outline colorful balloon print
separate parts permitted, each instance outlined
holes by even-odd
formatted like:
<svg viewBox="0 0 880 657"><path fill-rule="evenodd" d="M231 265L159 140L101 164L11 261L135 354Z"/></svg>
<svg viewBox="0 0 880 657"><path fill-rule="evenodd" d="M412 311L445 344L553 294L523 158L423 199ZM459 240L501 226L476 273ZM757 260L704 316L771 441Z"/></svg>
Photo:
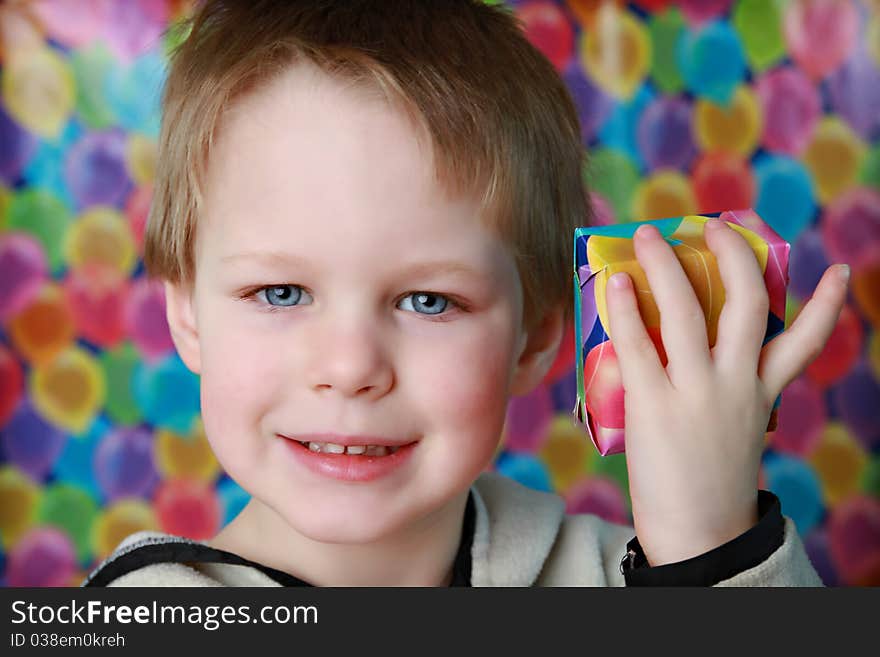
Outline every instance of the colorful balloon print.
<svg viewBox="0 0 880 657"><path fill-rule="evenodd" d="M666 170L661 170L644 181L636 192L634 202L634 214L645 219L656 219L695 214L697 206L689 180L682 174L676 171Z"/></svg>
<svg viewBox="0 0 880 657"><path fill-rule="evenodd" d="M93 547L95 559L99 562L105 558L127 537L141 531L159 531L159 526L154 509L147 501L133 498L125 498L109 504L104 508L95 522L93 533Z"/></svg>
<svg viewBox="0 0 880 657"><path fill-rule="evenodd" d="M505 429L507 437L505 444L505 449L521 452L525 451L534 453L546 437L546 431L552 418L553 407L549 392L545 387L539 387L531 394L518 397L512 397L508 406Z"/></svg>
<svg viewBox="0 0 880 657"><path fill-rule="evenodd" d="M819 91L808 77L797 69L786 67L771 69L755 82L755 90L759 99L763 118L763 128L761 143L767 150L794 155L799 155L807 145L819 120L821 112L821 103Z"/></svg>
<svg viewBox="0 0 880 657"><path fill-rule="evenodd" d="M817 446L809 458L822 484L823 496L828 506L835 507L842 501L859 492L859 486L866 470L868 457L866 451L840 422L832 422L827 425Z"/></svg>
<svg viewBox="0 0 880 657"><path fill-rule="evenodd" d="M8 462L37 481L42 480L51 470L62 449L67 438L66 434L45 420L29 400L23 400L17 407L11 418L0 430L0 441L2 441L3 453Z"/></svg>
<svg viewBox="0 0 880 657"><path fill-rule="evenodd" d="M74 545L78 562L88 563L92 548L91 541L91 532L98 510L97 502L87 492L76 486L64 483L57 483L47 487L42 496L37 512L37 522L42 525L50 525L65 532Z"/></svg>
<svg viewBox="0 0 880 657"><path fill-rule="evenodd" d="M48 266L42 246L34 236L26 233L9 231L0 234L0 321L4 321L16 314L33 301L44 285L48 276Z"/></svg>
<svg viewBox="0 0 880 657"><path fill-rule="evenodd" d="M35 12L50 37L54 40L66 46L74 47L90 43L99 36L106 20L107 3L100 0L35 0L32 4Z"/></svg>
<svg viewBox="0 0 880 657"><path fill-rule="evenodd" d="M132 281L125 309L125 319L129 335L146 359L153 360L160 358L173 350L174 346L170 335L165 312L165 297L163 287L158 282L142 277Z"/></svg>
<svg viewBox="0 0 880 657"><path fill-rule="evenodd" d="M698 26L705 22L718 17L729 10L732 0L679 0L678 4L683 14L690 24L694 26Z"/></svg>
<svg viewBox="0 0 880 657"><path fill-rule="evenodd" d="M677 44L685 30L685 23L679 11L673 7L652 16L648 22L650 39L653 46L650 74L653 81L661 91L667 94L674 94L680 92L684 87L684 81L676 57Z"/></svg>
<svg viewBox="0 0 880 657"><path fill-rule="evenodd" d="M72 268L81 268L90 264L104 265L118 271L126 276L130 275L136 263L136 256L134 240L127 222L120 212L107 206L93 206L74 221L69 230L65 245L66 260Z"/></svg>
<svg viewBox="0 0 880 657"><path fill-rule="evenodd" d="M761 72L775 64L785 55L786 49L782 29L782 11L779 3L762 0L739 0L735 6L732 17L734 26L743 44L747 60L754 71Z"/></svg>
<svg viewBox="0 0 880 657"><path fill-rule="evenodd" d="M77 331L82 339L103 348L110 348L116 345L125 337L127 330L124 305L129 293L129 280L125 274L112 267L95 263L90 263L81 267L69 270L64 285L64 293Z"/></svg>
<svg viewBox="0 0 880 657"><path fill-rule="evenodd" d="M718 104L702 98L696 102L693 126L696 141L704 151L723 151L735 153L745 157L749 156L754 152L763 128L763 116L761 107L755 94L749 86L740 86L734 91L731 101L726 104Z"/></svg>
<svg viewBox="0 0 880 657"><path fill-rule="evenodd" d="M88 570L133 532L162 530L205 539L240 513L251 497L219 467L201 423L198 381L173 350L161 284L147 279L143 264L144 236L157 166L160 96L170 51L188 35L184 19L193 4L187 0L34 0L3 7L3 48L0 57L0 582L6 585L77 585ZM797 320L828 265L844 262L852 267L849 298L826 347L784 391L777 430L768 434L758 485L776 492L801 533L809 558L827 586L878 583L877 501L880 497L880 442L876 410L880 394L880 8L876 0L686 0L511 0L528 38L559 72L573 99L587 156L584 168L596 225L753 207L791 244L785 314L788 328ZM625 455L601 457L571 418L576 395L572 325L540 387L511 403L492 467L525 485L561 494L569 512L593 513L611 522L632 523Z"/></svg>
<svg viewBox="0 0 880 657"><path fill-rule="evenodd" d="M71 64L76 86L76 114L89 128L97 130L107 129L112 126L116 118L112 109L108 106L104 91L107 77L114 66L113 56L102 42L93 42L90 46L73 51L71 55Z"/></svg>
<svg viewBox="0 0 880 657"><path fill-rule="evenodd" d="M864 47L858 47L840 68L831 73L828 78L828 86L832 107L860 138L865 139L876 138L880 127L880 60L873 59Z"/></svg>
<svg viewBox="0 0 880 657"><path fill-rule="evenodd" d="M880 237L880 191L861 187L856 187L842 194L827 205L821 225L823 238L829 253L834 261L852 263L854 268L860 268L864 262L869 262L873 259Z"/></svg>
<svg viewBox="0 0 880 657"><path fill-rule="evenodd" d="M827 421L828 414L821 388L805 377L800 377L788 385L783 392L779 410L777 430L769 434L770 445L778 452L804 457L812 453L819 441Z"/></svg>
<svg viewBox="0 0 880 657"><path fill-rule="evenodd" d="M644 165L643 157L638 141L638 133L640 118L656 96L645 84L631 99L614 106L598 133L598 141L602 146L617 152L627 157L641 169Z"/></svg>
<svg viewBox="0 0 880 657"><path fill-rule="evenodd" d="M19 176L24 166L30 159L37 147L38 142L37 138L8 115L4 108L0 105L0 142L3 146L0 150L0 178L11 183Z"/></svg>
<svg viewBox="0 0 880 657"><path fill-rule="evenodd" d="M36 406L45 417L57 426L69 432L79 433L85 430L93 420L103 404L106 393L106 385L94 356L78 345L66 349L48 363L39 365L33 369L30 384L30 392Z"/></svg>
<svg viewBox="0 0 880 657"><path fill-rule="evenodd" d="M804 0L786 4L783 24L786 42L791 56L801 69L815 79L819 80L840 66L858 42L858 32L859 22L858 11L853 0Z"/></svg>
<svg viewBox="0 0 880 657"><path fill-rule="evenodd" d="M559 6L551 2L534 1L522 4L519 9L518 16L524 26L525 35L534 46L560 71L565 69L573 53L573 31L572 26Z"/></svg>
<svg viewBox="0 0 880 657"><path fill-rule="evenodd" d="M583 433L569 416L560 415L554 418L548 430L548 436L540 448L539 455L549 471L554 491L566 491L572 484L583 476L594 456L595 452L587 442L583 440Z"/></svg>
<svg viewBox="0 0 880 657"><path fill-rule="evenodd" d="M18 540L9 553L7 567L7 580L10 587L59 587L68 586L75 572L77 561L75 547L67 534L61 530L53 527L34 527Z"/></svg>
<svg viewBox="0 0 880 657"><path fill-rule="evenodd" d="M757 185L756 211L784 239L789 242L795 241L799 234L812 223L817 207L815 198L814 183L811 179L808 170L799 162L788 157L764 155L756 160L754 165Z"/></svg>
<svg viewBox="0 0 880 657"><path fill-rule="evenodd" d="M842 579L846 584L854 586L880 586L880 502L876 497L854 496L838 507L830 518L828 531L830 551Z"/></svg>
<svg viewBox="0 0 880 657"><path fill-rule="evenodd" d="M19 124L37 135L52 139L59 135L73 108L75 97L73 77L68 61L52 48L42 47L17 51L4 62L4 75L2 81L2 99L8 112Z"/></svg>
<svg viewBox="0 0 880 657"><path fill-rule="evenodd" d="M826 118L820 122L803 154L803 160L811 172L819 201L825 204L856 185L866 150L865 146L845 123L835 118Z"/></svg>
<svg viewBox="0 0 880 657"><path fill-rule="evenodd" d="M648 72L651 55L651 44L646 30L630 11L618 9L615 5L606 5L599 14L596 31L583 31L581 39L580 48L583 67L604 91L616 98L624 100L631 98Z"/></svg>
<svg viewBox="0 0 880 657"><path fill-rule="evenodd" d="M39 189L52 195L65 208L74 208L76 204L64 175L65 162L69 151L73 144L83 136L83 128L76 117L72 117L64 127L60 136L54 139L40 139L36 151L26 164L22 172L22 177L24 181L24 189Z"/></svg>
<svg viewBox="0 0 880 657"><path fill-rule="evenodd" d="M804 536L817 526L822 517L823 511L821 484L815 472L808 463L790 456L779 454L769 454L764 460L763 469L767 487L778 496L785 511L785 515L793 521L800 536Z"/></svg>
<svg viewBox="0 0 880 657"><path fill-rule="evenodd" d="M737 34L725 21L714 21L691 30L684 34L677 47L677 57L687 88L695 95L720 104L729 103L737 86L742 82L746 74L746 64L742 45Z"/></svg>
<svg viewBox="0 0 880 657"><path fill-rule="evenodd" d="M219 529L223 511L215 489L206 483L183 479L165 479L156 494L155 503L157 517L163 532L180 535L196 540L205 540L214 536Z"/></svg>
<svg viewBox="0 0 880 657"><path fill-rule="evenodd" d="M213 453L205 434L203 426L199 422L191 434L183 436L168 430L161 430L157 432L155 439L155 457L157 468L162 476L166 478L180 478L211 483L215 480L220 470L220 466Z"/></svg>
<svg viewBox="0 0 880 657"><path fill-rule="evenodd" d="M145 419L157 428L164 428L182 434L187 434L195 428L200 407L199 386L198 379L186 367L176 353L153 363L145 362L135 371L132 386L134 397Z"/></svg>
<svg viewBox="0 0 880 657"><path fill-rule="evenodd" d="M35 481L17 467L5 463L0 469L0 543L5 551L15 544L29 527L34 523L41 492Z"/></svg>
<svg viewBox="0 0 880 657"><path fill-rule="evenodd" d="M640 116L637 135L638 145L644 161L649 169L686 169L696 152L691 131L691 106L685 99L673 97L662 97L651 103Z"/></svg>
<svg viewBox="0 0 880 657"><path fill-rule="evenodd" d="M159 41L165 24L169 20L168 3L157 0L133 0L123 3L110 3L107 9L107 17L103 24L102 35L116 56L125 61L151 51ZM154 97L155 89L147 89L147 97Z"/></svg>
<svg viewBox="0 0 880 657"><path fill-rule="evenodd" d="M115 347L104 351L101 357L101 366L107 385L107 396L105 406L105 413L115 424L128 426L140 423L143 419L143 414L137 402L134 391L134 384L135 376L142 364L142 360L134 346L129 342L125 342Z"/></svg>
<svg viewBox="0 0 880 657"><path fill-rule="evenodd" d="M154 52L148 52L131 63L112 67L104 81L104 96L122 128L140 133L152 138L158 137L159 129L159 101L164 73L164 65L160 57Z"/></svg>
<svg viewBox="0 0 880 657"><path fill-rule="evenodd" d="M33 365L47 364L63 350L74 343L76 333L70 308L61 288L53 283L47 283L30 304L9 320L8 331L12 342L18 352Z"/></svg>
<svg viewBox="0 0 880 657"><path fill-rule="evenodd" d="M807 366L806 374L812 381L821 386L827 386L839 380L849 372L855 366L863 351L864 343L864 330L861 319L851 306L845 305L840 314L837 322L825 346L818 356Z"/></svg>
<svg viewBox="0 0 880 657"><path fill-rule="evenodd" d="M880 248L861 258L852 274L851 283L851 293L861 313L872 325L875 333L880 325Z"/></svg>
<svg viewBox="0 0 880 657"><path fill-rule="evenodd" d="M130 136L127 147L126 154L127 167L131 178L137 185L146 185L152 183L155 173L157 153L157 145L155 141L142 135L135 133Z"/></svg>
<svg viewBox="0 0 880 657"><path fill-rule="evenodd" d="M221 523L224 526L233 520L245 507L250 499L250 495L233 480L224 476L217 485L217 491L223 513L223 517Z"/></svg>
<svg viewBox="0 0 880 657"><path fill-rule="evenodd" d="M825 247L823 237L816 228L810 228L801 233L797 240L792 246L789 263L789 292L802 301L808 300L812 295L824 272L831 263Z"/></svg>
<svg viewBox="0 0 880 657"><path fill-rule="evenodd" d="M111 432L101 443L96 452L94 463L95 475L103 495L109 500L116 500L128 497L140 497L146 499L150 497L159 479L153 454L153 434L143 428L123 428Z"/></svg>
<svg viewBox="0 0 880 657"><path fill-rule="evenodd" d="M539 459L528 453L504 452L498 458L495 463L495 469L500 473L527 487L546 492L552 492L551 479L546 467Z"/></svg>
<svg viewBox="0 0 880 657"><path fill-rule="evenodd" d="M565 495L567 513L578 514L593 514L611 523L625 525L629 522L629 514L624 494L616 482L610 479L599 477L589 477L572 487Z"/></svg>
<svg viewBox="0 0 880 657"><path fill-rule="evenodd" d="M632 214L633 195L639 182L640 176L637 168L631 159L616 150L610 149L599 149L594 151L588 166L586 175L587 183L609 203L618 222L623 223L631 220Z"/></svg>
<svg viewBox="0 0 880 657"><path fill-rule="evenodd" d="M70 212L63 202L52 193L38 188L29 188L15 194L11 200L7 212L7 229L29 233L38 240L44 250L43 257L48 262L51 272L55 275L63 266L63 243L71 218Z"/></svg>
<svg viewBox="0 0 880 657"><path fill-rule="evenodd" d="M75 143L69 152L64 167L64 178L79 209L99 205L118 207L122 205L132 184L127 172L125 160L126 144L124 132L116 128L106 131L88 133Z"/></svg>
<svg viewBox="0 0 880 657"><path fill-rule="evenodd" d="M864 361L859 361L845 377L836 384L832 390L832 402L841 420L864 446L868 450L875 450L880 443L880 416L877 412L877 401L880 396L880 382Z"/></svg>
<svg viewBox="0 0 880 657"><path fill-rule="evenodd" d="M0 344L0 426L7 423L22 397L24 385L24 377L22 367L12 352L4 346Z"/></svg>
<svg viewBox="0 0 880 657"><path fill-rule="evenodd" d="M100 415L85 432L78 434L72 434L65 442L61 452L53 464L52 471L56 481L74 485L80 490L87 493L95 500L101 500L102 496L95 478L94 463L95 452L110 430L111 423Z"/></svg>
<svg viewBox="0 0 880 657"><path fill-rule="evenodd" d="M692 170L691 178L697 213L712 213L721 212L728 208L746 208L754 206L756 185L750 166L744 158L734 153L722 151L716 151L707 153L697 160Z"/></svg>

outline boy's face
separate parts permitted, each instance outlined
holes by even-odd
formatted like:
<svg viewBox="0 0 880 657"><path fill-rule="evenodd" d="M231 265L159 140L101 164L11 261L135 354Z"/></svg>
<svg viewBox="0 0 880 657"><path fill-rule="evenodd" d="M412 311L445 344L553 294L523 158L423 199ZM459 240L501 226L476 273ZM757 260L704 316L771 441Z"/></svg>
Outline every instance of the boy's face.
<svg viewBox="0 0 880 657"><path fill-rule="evenodd" d="M294 530L320 541L365 542L407 527L427 526L456 501L493 458L501 433L509 394L521 394L537 384L552 360L561 327L538 342L522 331L522 290L513 258L504 244L481 224L476 200L446 198L436 182L430 153L401 113L310 68L295 67L268 87L237 102L224 121L212 155L205 190L205 210L197 231L195 293L167 285L169 319L180 355L201 377L202 409L206 432L221 464L249 493L281 515ZM315 454L294 440L307 434L339 434L339 443L412 444L393 456Z"/></svg>

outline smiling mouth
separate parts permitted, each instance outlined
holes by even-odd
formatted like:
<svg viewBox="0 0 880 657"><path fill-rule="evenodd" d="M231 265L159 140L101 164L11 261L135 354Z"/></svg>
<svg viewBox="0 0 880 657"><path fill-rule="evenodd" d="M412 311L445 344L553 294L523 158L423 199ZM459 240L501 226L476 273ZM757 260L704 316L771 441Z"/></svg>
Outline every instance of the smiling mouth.
<svg viewBox="0 0 880 657"><path fill-rule="evenodd" d="M399 450L401 446L367 445L356 445L344 446L339 444L329 443L298 441L294 439L294 441L305 447L315 453L358 455L369 456L385 456L393 454Z"/></svg>

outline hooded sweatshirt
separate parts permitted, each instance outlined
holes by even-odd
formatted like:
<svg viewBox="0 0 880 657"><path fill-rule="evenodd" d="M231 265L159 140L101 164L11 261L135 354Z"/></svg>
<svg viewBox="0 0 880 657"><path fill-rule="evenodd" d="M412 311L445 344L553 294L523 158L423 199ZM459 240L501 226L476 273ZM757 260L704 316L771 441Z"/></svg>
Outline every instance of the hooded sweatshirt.
<svg viewBox="0 0 880 657"><path fill-rule="evenodd" d="M508 587L547 586L700 585L737 586L822 586L822 582L811 564L792 520L782 515L778 498L767 490L758 492L759 520L755 527L716 549L683 562L649 567L631 527L608 522L592 514L566 514L564 501L557 495L534 490L499 474L486 471L471 485L459 551L453 569L453 585ZM199 542L159 532L138 532L126 538L86 579L82 586L197 586L309 586L294 576Z"/></svg>

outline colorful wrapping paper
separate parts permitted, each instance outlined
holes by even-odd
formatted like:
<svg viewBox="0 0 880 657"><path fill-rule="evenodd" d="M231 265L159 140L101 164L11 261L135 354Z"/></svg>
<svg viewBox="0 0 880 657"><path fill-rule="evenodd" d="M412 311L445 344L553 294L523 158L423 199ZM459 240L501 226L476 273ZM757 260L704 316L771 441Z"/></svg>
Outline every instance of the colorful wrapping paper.
<svg viewBox="0 0 880 657"><path fill-rule="evenodd" d="M769 299L765 344L784 330L790 244L775 233L752 209L709 215L696 215L607 226L577 228L575 233L574 267L575 336L578 353L576 377L578 394L574 412L577 420L585 426L593 443L603 456L624 452L625 414L624 389L616 352L611 338L606 299L606 282L615 272L626 272L632 277L642 319L664 366L668 364L660 332L660 314L646 277L636 258L632 239L637 228L644 223L654 224L672 247L696 293L705 314L709 346L715 346L718 321L724 302L724 288L715 258L704 241L704 227L710 217L719 216L746 239L755 254L763 273ZM775 431L780 398L776 399L766 431Z"/></svg>

